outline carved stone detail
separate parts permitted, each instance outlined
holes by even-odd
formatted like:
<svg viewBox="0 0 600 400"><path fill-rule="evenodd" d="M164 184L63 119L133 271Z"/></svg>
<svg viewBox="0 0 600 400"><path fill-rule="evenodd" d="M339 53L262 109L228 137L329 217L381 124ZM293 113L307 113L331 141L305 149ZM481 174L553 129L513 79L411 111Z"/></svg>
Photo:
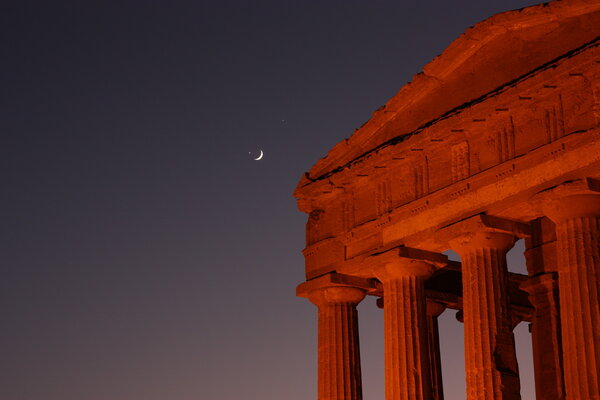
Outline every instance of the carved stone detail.
<svg viewBox="0 0 600 400"><path fill-rule="evenodd" d="M414 183L415 199L421 198L429 192L429 178L428 161L427 157L423 157L422 159L417 162L416 166L413 167L413 179Z"/></svg>
<svg viewBox="0 0 600 400"><path fill-rule="evenodd" d="M592 87L593 99L592 112L593 112L596 122L596 126L600 126L600 84L596 84Z"/></svg>
<svg viewBox="0 0 600 400"><path fill-rule="evenodd" d="M321 217L324 212L323 210L314 210L310 212L308 221L307 222L307 230L306 228L307 236L307 244L312 244L318 241L320 237L320 230L319 232L320 225L320 221Z"/></svg>
<svg viewBox="0 0 600 400"><path fill-rule="evenodd" d="M496 144L498 152L498 158L500 163L514 158L515 154L515 131L514 122L511 116L506 126L502 128L498 131L497 136Z"/></svg>
<svg viewBox="0 0 600 400"><path fill-rule="evenodd" d="M564 110L563 106L562 95L558 95L558 98L552 106L545 111L545 124L547 139L547 143L553 142L561 137L565 135L564 116Z"/></svg>
<svg viewBox="0 0 600 400"><path fill-rule="evenodd" d="M390 190L390 183L388 179L385 179L377 183L376 193L377 215L381 216L389 212L392 208L392 200Z"/></svg>
<svg viewBox="0 0 600 400"><path fill-rule="evenodd" d="M463 141L451 147L452 165L452 178L453 182L468 178L470 175L470 158L469 145L467 141Z"/></svg>
<svg viewBox="0 0 600 400"><path fill-rule="evenodd" d="M342 205L342 215L343 227L344 231L348 231L355 226L354 205L354 199L352 195L348 193L343 200Z"/></svg>

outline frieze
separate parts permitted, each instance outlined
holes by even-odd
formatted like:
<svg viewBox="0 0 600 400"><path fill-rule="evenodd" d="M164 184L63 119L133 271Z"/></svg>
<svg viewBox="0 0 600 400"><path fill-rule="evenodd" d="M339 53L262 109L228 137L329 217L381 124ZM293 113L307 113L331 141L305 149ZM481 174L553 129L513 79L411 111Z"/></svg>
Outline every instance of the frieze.
<svg viewBox="0 0 600 400"><path fill-rule="evenodd" d="M429 192L429 181L428 160L426 156L417 161L415 166L413 168L413 176L414 194L415 199L421 198Z"/></svg>
<svg viewBox="0 0 600 400"><path fill-rule="evenodd" d="M496 144L498 155L498 162L501 163L511 159L515 156L515 133L514 122L512 116L510 116L506 125L504 126L498 131Z"/></svg>
<svg viewBox="0 0 600 400"><path fill-rule="evenodd" d="M593 98L593 102L592 111L595 118L596 126L600 125L600 83L596 83L592 88Z"/></svg>
<svg viewBox="0 0 600 400"><path fill-rule="evenodd" d="M390 183L388 179L384 179L377 183L376 193L376 197L377 211L378 216L382 216L387 213L392 209L392 201L390 189Z"/></svg>
<svg viewBox="0 0 600 400"><path fill-rule="evenodd" d="M553 105L545 111L545 123L547 138L547 143L553 142L563 136L565 132L564 115L564 111L562 97L559 93L557 99Z"/></svg>
<svg viewBox="0 0 600 400"><path fill-rule="evenodd" d="M347 194L343 200L342 205L342 226L344 231L348 231L353 228L355 224L354 211L354 198L352 194Z"/></svg>
<svg viewBox="0 0 600 400"><path fill-rule="evenodd" d="M453 183L467 178L470 176L470 158L469 145L468 141L464 141L451 146L452 166L452 177Z"/></svg>

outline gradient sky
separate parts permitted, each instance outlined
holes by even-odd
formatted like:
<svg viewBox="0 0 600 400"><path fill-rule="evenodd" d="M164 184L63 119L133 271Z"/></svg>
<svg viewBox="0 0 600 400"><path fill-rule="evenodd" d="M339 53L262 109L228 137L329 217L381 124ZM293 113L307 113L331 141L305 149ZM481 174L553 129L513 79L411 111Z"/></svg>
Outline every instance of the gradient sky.
<svg viewBox="0 0 600 400"><path fill-rule="evenodd" d="M316 308L306 300L295 297L295 286L304 280L303 256L305 215L298 213L292 192L301 175L337 142L348 136L466 28L495 13L534 4L526 0L342 1L26 1L14 0L0 4L0 36L2 55L0 81L1 183L0 374L0 400L316 400ZM369 297L359 306L365 400L383 400L383 314ZM446 400L465 399L461 325L449 310L440 317ZM517 329L522 366L523 400L533 400L527 327L522 323ZM522 257L515 251L510 269L522 272ZM248 152L265 151L264 160L254 162Z"/></svg>

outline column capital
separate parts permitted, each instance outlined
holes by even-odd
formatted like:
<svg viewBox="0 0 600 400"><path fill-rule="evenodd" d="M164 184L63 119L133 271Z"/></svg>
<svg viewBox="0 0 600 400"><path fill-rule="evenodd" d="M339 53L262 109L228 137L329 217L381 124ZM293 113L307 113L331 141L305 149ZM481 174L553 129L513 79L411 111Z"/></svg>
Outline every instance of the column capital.
<svg viewBox="0 0 600 400"><path fill-rule="evenodd" d="M426 279L434 273L435 269L448 265L448 259L446 255L408 247L400 246L384 252L371 255L368 259L368 264L371 265L373 275L382 281L384 281L405 276L420 277Z"/></svg>
<svg viewBox="0 0 600 400"><path fill-rule="evenodd" d="M333 273L329 273L296 286L296 296L306 298L319 307L323 305L330 304L348 303L357 304L363 299L369 290L375 289L375 284L372 280L348 275Z"/></svg>
<svg viewBox="0 0 600 400"><path fill-rule="evenodd" d="M436 235L439 242L446 244L451 248L459 252L473 247L478 248L486 248L509 249L513 246L516 239L526 237L530 235L530 228L528 224L517 221L502 218L483 214L479 214L454 223L439 229Z"/></svg>
<svg viewBox="0 0 600 400"><path fill-rule="evenodd" d="M544 204L543 209L546 216L556 223L560 223L571 218L590 217L596 217L600 216L600 193L596 194L582 194L567 196L551 200Z"/></svg>
<svg viewBox="0 0 600 400"><path fill-rule="evenodd" d="M346 286L333 286L331 287L326 287L314 290L309 293L307 297L310 301L318 307L335 304L347 303L356 305L362 301L366 294L365 290L359 288Z"/></svg>
<svg viewBox="0 0 600 400"><path fill-rule="evenodd" d="M541 205L541 212L556 223L559 223L570 218L585 217L595 217L600 216L600 181L592 178L584 178L565 182L542 191L533 196L532 200Z"/></svg>

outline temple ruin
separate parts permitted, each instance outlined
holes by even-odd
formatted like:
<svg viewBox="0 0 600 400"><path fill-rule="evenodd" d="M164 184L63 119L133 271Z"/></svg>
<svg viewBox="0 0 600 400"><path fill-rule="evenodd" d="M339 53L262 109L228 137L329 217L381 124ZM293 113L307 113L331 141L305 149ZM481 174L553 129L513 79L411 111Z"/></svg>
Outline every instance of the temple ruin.
<svg viewBox="0 0 600 400"><path fill-rule="evenodd" d="M305 250L306 280L297 287L297 296L306 297L318 307L318 400L362 400L357 304L366 296L376 296L384 314L386 400L443 400L440 368L437 317L446 308L458 310L464 325L467 400L520 400L520 386L513 330L520 321L530 322L537 399L600 400L600 388L600 0L563 0L498 14L468 29L375 113L351 138L341 141L301 179L294 194L302 211L308 214ZM528 276L507 272L506 254L520 237L525 239ZM460 255L461 262L449 261L443 252L452 249Z"/></svg>

